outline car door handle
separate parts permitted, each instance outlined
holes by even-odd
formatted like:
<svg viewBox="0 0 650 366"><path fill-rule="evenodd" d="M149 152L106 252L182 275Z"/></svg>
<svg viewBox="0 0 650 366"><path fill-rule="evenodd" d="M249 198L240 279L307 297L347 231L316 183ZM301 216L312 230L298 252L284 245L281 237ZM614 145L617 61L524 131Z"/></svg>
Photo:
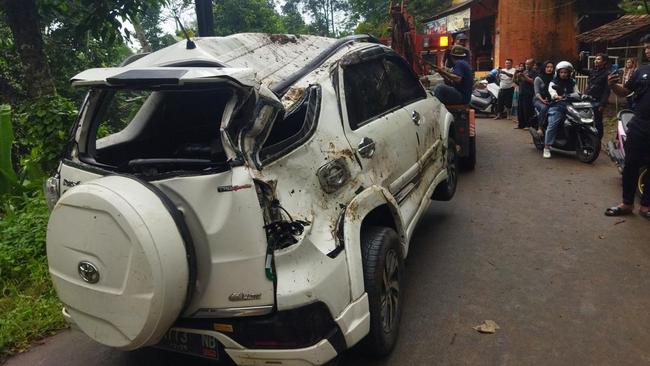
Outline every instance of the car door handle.
<svg viewBox="0 0 650 366"><path fill-rule="evenodd" d="M412 121L418 126L420 125L421 121L421 116L419 112L415 111L413 111L411 117Z"/></svg>
<svg viewBox="0 0 650 366"><path fill-rule="evenodd" d="M358 145L358 152L361 157L368 159L373 157L375 152L375 142L371 139L367 137L364 137Z"/></svg>

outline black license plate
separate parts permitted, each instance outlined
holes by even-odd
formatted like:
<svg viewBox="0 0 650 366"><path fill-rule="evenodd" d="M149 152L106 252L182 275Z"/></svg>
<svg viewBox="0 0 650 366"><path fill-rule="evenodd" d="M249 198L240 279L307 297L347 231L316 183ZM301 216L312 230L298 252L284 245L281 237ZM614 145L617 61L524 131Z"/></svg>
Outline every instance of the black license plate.
<svg viewBox="0 0 650 366"><path fill-rule="evenodd" d="M222 349L220 344L214 336L191 333L173 329L171 329L156 346L156 348L197 356L214 360L220 360Z"/></svg>

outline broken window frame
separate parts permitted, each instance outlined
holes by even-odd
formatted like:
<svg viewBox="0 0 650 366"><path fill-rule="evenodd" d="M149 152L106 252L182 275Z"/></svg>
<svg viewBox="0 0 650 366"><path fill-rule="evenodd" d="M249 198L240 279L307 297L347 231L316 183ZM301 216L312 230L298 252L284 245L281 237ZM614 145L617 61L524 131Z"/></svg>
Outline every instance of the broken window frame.
<svg viewBox="0 0 650 366"><path fill-rule="evenodd" d="M75 133L77 137L76 148L77 157L80 163L87 164L96 168L111 172L120 172L120 167L96 161L97 131L101 122L99 118L109 106L113 95L121 89L128 89L156 91L192 90L198 92L202 90L228 90L232 92L231 99L224 104L228 105L233 101L242 100L242 91L227 82L223 84L199 84L179 86L133 86L125 87L93 86L88 93L88 103L82 106L80 122L75 126ZM127 172L135 176L139 176L148 181L190 174L197 175L212 174L226 171L231 168L225 160L223 164L214 162L214 166L206 169L185 169L181 168L153 174L144 174L140 172ZM225 150L230 142L223 138L223 133L217 135ZM214 121L220 129L226 116L225 109L220 120ZM67 155L67 161L72 159L72 148ZM229 116L231 120L235 117L236 112ZM179 163L184 159L178 158ZM173 158L163 160L175 160Z"/></svg>
<svg viewBox="0 0 650 366"><path fill-rule="evenodd" d="M322 93L321 86L317 84L313 84L306 88L304 93L300 100L293 105L290 109L283 114L279 113L271 124L263 138L257 138L258 146L256 150L255 157L256 161L259 165L260 169L271 164L281 158L289 154L293 151L307 142L314 134L317 128L319 119L322 99ZM274 144L278 150L268 156L263 158L263 150L270 148L264 146L276 125L295 113L299 113L302 107L307 108L302 124L298 132L286 139L280 141ZM278 148L277 145L283 145Z"/></svg>

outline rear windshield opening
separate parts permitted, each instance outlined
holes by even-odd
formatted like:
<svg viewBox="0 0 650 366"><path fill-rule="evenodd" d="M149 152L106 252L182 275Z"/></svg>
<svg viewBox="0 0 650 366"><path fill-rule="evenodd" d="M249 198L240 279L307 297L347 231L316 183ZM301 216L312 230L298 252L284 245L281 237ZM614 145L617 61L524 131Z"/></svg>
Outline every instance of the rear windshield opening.
<svg viewBox="0 0 650 366"><path fill-rule="evenodd" d="M233 90L223 89L177 90L134 90L130 89L104 90L104 94L97 104L92 126L89 132L87 155L91 157L90 162L122 172L150 175L179 171L210 171L227 169L226 158L220 134L220 127L225 106L233 96Z"/></svg>

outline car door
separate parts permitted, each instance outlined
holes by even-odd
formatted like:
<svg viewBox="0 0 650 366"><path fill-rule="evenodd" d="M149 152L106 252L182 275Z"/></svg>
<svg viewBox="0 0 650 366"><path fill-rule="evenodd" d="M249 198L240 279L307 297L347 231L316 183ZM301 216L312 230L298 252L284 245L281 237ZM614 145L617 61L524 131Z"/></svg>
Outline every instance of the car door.
<svg viewBox="0 0 650 366"><path fill-rule="evenodd" d="M405 197L405 190L418 175L417 156L417 127L412 121L406 110L401 106L390 84L384 61L384 54L373 57L357 57L358 62L346 62L339 70L339 86L345 134L350 144L355 150L362 168L361 178L368 185L373 184L385 187L400 201Z"/></svg>
<svg viewBox="0 0 650 366"><path fill-rule="evenodd" d="M417 155L419 160L426 159L430 153L429 151L439 138L439 133L436 122L440 113L441 104L435 98L431 97L427 98L427 94L421 85L416 76L402 58L394 56L385 58L385 65L388 72L389 80L399 104L405 109L416 130Z"/></svg>

